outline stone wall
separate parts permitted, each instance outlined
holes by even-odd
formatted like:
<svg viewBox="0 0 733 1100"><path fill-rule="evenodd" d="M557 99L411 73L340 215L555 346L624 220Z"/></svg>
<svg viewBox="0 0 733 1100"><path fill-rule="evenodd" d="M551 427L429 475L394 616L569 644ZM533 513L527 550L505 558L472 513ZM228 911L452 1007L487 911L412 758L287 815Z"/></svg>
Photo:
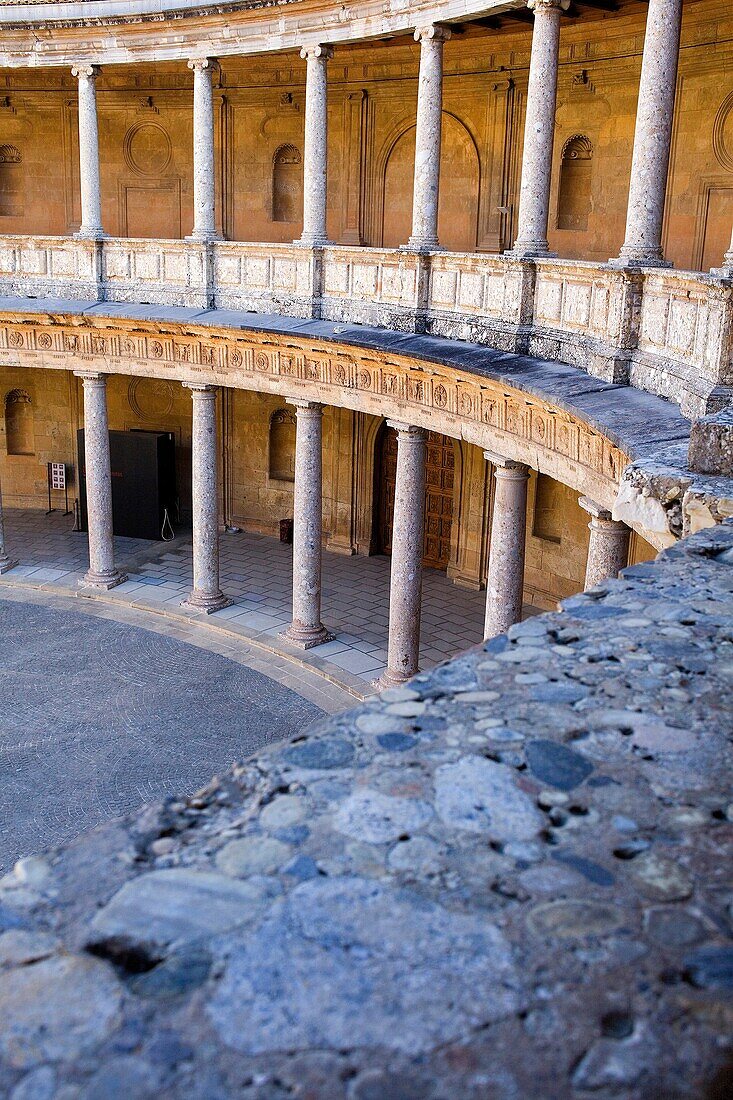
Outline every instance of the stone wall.
<svg viewBox="0 0 733 1100"><path fill-rule="evenodd" d="M196 793L109 823L58 851L23 859L0 883L0 1086L6 1096L94 1096L122 1090L136 1097L240 1096L247 1100L314 1096L348 1100L401 1097L519 1100L523 1098L721 1098L730 1094L731 1078L731 750L724 717L730 714L733 611L733 525L728 523L684 541L658 559L565 604L562 612L531 619L475 650L240 764Z"/></svg>

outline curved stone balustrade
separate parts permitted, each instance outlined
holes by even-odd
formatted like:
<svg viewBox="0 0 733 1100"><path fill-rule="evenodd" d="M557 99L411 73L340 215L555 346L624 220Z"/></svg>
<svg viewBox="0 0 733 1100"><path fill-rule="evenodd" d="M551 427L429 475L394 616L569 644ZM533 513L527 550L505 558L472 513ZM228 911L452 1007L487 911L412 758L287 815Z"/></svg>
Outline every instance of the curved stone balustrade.
<svg viewBox="0 0 733 1100"><path fill-rule="evenodd" d="M519 261L508 256L441 252L424 254L399 250L334 246L314 250L296 245L116 239L91 240L17 235L0 238L0 294L221 308L371 325L407 332L423 332L572 364L603 381L625 383L677 401L686 415L701 415L721 408L733 395L733 282L729 277L652 268L630 270L593 262L549 259Z"/></svg>

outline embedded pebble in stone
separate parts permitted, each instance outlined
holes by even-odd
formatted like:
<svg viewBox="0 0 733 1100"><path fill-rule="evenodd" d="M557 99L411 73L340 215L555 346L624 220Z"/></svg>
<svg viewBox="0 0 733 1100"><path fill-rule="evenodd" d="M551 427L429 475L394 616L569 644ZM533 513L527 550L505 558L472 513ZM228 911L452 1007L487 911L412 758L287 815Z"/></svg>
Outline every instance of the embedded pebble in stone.
<svg viewBox="0 0 733 1100"><path fill-rule="evenodd" d="M532 932L543 937L567 939L579 939L589 936L605 935L621 927L624 920L624 913L614 905L591 901L569 900L544 903L532 910L528 918L528 924Z"/></svg>
<svg viewBox="0 0 733 1100"><path fill-rule="evenodd" d="M685 910L660 908L651 910L646 914L646 926L649 936L660 945L668 947L680 947L689 946L702 940L705 935L705 930L700 920L693 914Z"/></svg>
<svg viewBox="0 0 733 1100"><path fill-rule="evenodd" d="M569 791L584 782L593 771L593 765L581 754L557 742L546 740L535 740L527 743L526 748L527 761L531 772L543 783L547 783L563 791Z"/></svg>
<svg viewBox="0 0 733 1100"><path fill-rule="evenodd" d="M473 690L465 692L456 693L455 702L461 704L478 704L494 702L500 698L500 693L492 690Z"/></svg>
<svg viewBox="0 0 733 1100"><path fill-rule="evenodd" d="M0 935L0 966L11 966L28 964L49 957L59 946L60 942L56 937L46 933L19 929L12 929Z"/></svg>
<svg viewBox="0 0 733 1100"><path fill-rule="evenodd" d="M325 770L345 767L352 763L355 755L354 747L350 742L337 738L327 738L318 740L314 739L291 747L284 752L283 756L286 762L296 767L311 770Z"/></svg>
<svg viewBox="0 0 733 1100"><path fill-rule="evenodd" d="M478 730L488 730L498 728L504 726L504 719L497 717L489 717L485 718L482 718L474 723L474 727Z"/></svg>
<svg viewBox="0 0 733 1100"><path fill-rule="evenodd" d="M685 975L695 987L708 989L733 990L733 946L707 946L700 948L686 957L684 961Z"/></svg>
<svg viewBox="0 0 733 1100"><path fill-rule="evenodd" d="M487 832L497 841L533 840L544 825L544 820L528 795L517 786L514 771L506 766L479 756L465 756L456 763L443 765L435 773L435 804L438 815L450 826L473 832Z"/></svg>
<svg viewBox="0 0 733 1100"><path fill-rule="evenodd" d="M693 888L690 878L681 866L669 859L652 852L641 855L630 864L630 871L637 888L646 896L653 900L666 901L684 900L690 896Z"/></svg>
<svg viewBox="0 0 733 1100"><path fill-rule="evenodd" d="M417 743L417 739L413 736L401 733L389 733L381 735L377 739L379 746L389 752L401 752L406 751L414 747Z"/></svg>
<svg viewBox="0 0 733 1100"><path fill-rule="evenodd" d="M504 855L519 862L530 864L539 862L543 860L545 853L543 848L540 844L531 842L511 841L503 846L503 852Z"/></svg>
<svg viewBox="0 0 733 1100"><path fill-rule="evenodd" d="M685 829L703 827L709 824L709 815L699 808L687 807L683 807L670 811L665 818L665 824L673 828Z"/></svg>
<svg viewBox="0 0 733 1100"><path fill-rule="evenodd" d="M361 732L372 735L377 735L389 733L403 733L409 731L410 727L409 722L380 713L367 713L359 716L355 721L356 728Z"/></svg>
<svg viewBox="0 0 733 1100"><path fill-rule="evenodd" d="M51 878L51 869L47 861L38 856L28 856L18 860L13 868L12 874L19 884L23 885L36 890L42 890L48 885Z"/></svg>
<svg viewBox="0 0 733 1100"><path fill-rule="evenodd" d="M441 866L439 846L430 837L418 836L405 841L399 842L390 851L387 858L387 865L390 870L412 872L419 876L431 874L439 870Z"/></svg>
<svg viewBox="0 0 733 1100"><path fill-rule="evenodd" d="M120 939L130 943L152 948L164 948L173 943L194 939L206 934L215 935L252 920L257 914L264 891L251 883L240 882L225 875L177 868L151 872L134 879L124 885L92 920L88 943L101 944Z"/></svg>
<svg viewBox="0 0 733 1100"><path fill-rule="evenodd" d="M509 944L486 917L448 910L422 896L359 878L318 879L298 886L283 900L274 904L260 926L238 941L206 1012L223 1042L244 1054L263 1054L302 1047L338 1050L371 1047L417 1055L511 1014L518 1006L512 986L516 979Z"/></svg>
<svg viewBox="0 0 733 1100"><path fill-rule="evenodd" d="M41 1066L25 1075L12 1090L9 1095L9 1100L54 1100L56 1094L56 1076L54 1070L49 1066Z"/></svg>
<svg viewBox="0 0 733 1100"><path fill-rule="evenodd" d="M306 812L306 803L304 798L290 795L280 795L271 802L263 807L260 813L260 822L263 828L270 830L284 828L302 820Z"/></svg>
<svg viewBox="0 0 733 1100"><path fill-rule="evenodd" d="M566 805L570 801L569 796L564 791L554 790L543 790L538 794L537 799L538 805L545 810Z"/></svg>
<svg viewBox="0 0 733 1100"><path fill-rule="evenodd" d="M256 835L229 842L216 856L216 867L225 874L235 878L243 878L250 875L274 873L287 861L291 854L291 847L274 838Z"/></svg>
<svg viewBox="0 0 733 1100"><path fill-rule="evenodd" d="M139 996L157 999L167 999L187 994L204 983L208 977L212 963L212 957L205 949L192 946L188 946L170 954L166 959L147 972L134 976L128 983L132 992Z"/></svg>
<svg viewBox="0 0 733 1100"><path fill-rule="evenodd" d="M111 1059L95 1073L84 1090L83 1100L110 1100L124 1095L132 1100L147 1100L158 1095L160 1087L160 1076L156 1069L138 1056L130 1055Z"/></svg>
<svg viewBox="0 0 733 1100"><path fill-rule="evenodd" d="M570 683L551 682L546 684L534 686L531 692L531 698L535 703L558 704L565 704L570 705L584 699L588 694L588 689L579 685Z"/></svg>
<svg viewBox="0 0 733 1100"><path fill-rule="evenodd" d="M604 867L596 862L569 852L561 851L556 851L552 853L552 858L575 871L588 881L596 885L607 887L613 886L615 880L613 875Z"/></svg>
<svg viewBox="0 0 733 1100"><path fill-rule="evenodd" d="M634 1085L644 1073L653 1067L657 1054L655 1041L645 1030L640 1029L628 1038L620 1041L607 1038L599 1038L581 1059L573 1073L572 1082L576 1088L591 1090L609 1089L615 1092L620 1089L627 1089Z"/></svg>
<svg viewBox="0 0 733 1100"><path fill-rule="evenodd" d="M395 687L387 688L380 693L380 697L382 701L389 704L413 701L420 699L420 693L413 688L406 686Z"/></svg>
<svg viewBox="0 0 733 1100"><path fill-rule="evenodd" d="M534 685L548 682L548 677L541 673L533 672L535 673L519 673L513 678L516 684Z"/></svg>
<svg viewBox="0 0 733 1100"><path fill-rule="evenodd" d="M613 827L617 832L626 833L632 833L637 832L639 827L636 821L624 815L614 815L612 818L611 823Z"/></svg>
<svg viewBox="0 0 733 1100"><path fill-rule="evenodd" d="M421 716L425 712L427 704L424 702L414 700L412 701L399 702L390 704L386 709L387 714L403 718L413 718Z"/></svg>
<svg viewBox="0 0 733 1100"><path fill-rule="evenodd" d="M306 855L300 854L282 868L282 873L290 876L299 881L304 881L318 876L319 872L318 865L312 857Z"/></svg>
<svg viewBox="0 0 733 1100"><path fill-rule="evenodd" d="M490 740L496 742L500 742L522 743L525 739L524 735L513 729L502 727L487 730L487 735Z"/></svg>
<svg viewBox="0 0 733 1100"><path fill-rule="evenodd" d="M0 1055L13 1067L24 1070L49 1061L71 1062L109 1036L117 1024L121 1001L121 990L111 968L105 963L87 956L64 955L47 959L0 974Z"/></svg>
<svg viewBox="0 0 733 1100"><path fill-rule="evenodd" d="M434 814L428 803L415 798L392 797L375 790L361 789L353 793L338 809L333 818L334 827L343 834L373 844L380 844L396 840L400 835L413 832L423 827Z"/></svg>
<svg viewBox="0 0 733 1100"><path fill-rule="evenodd" d="M631 860L650 848L650 841L643 838L636 837L626 840L614 847L613 851L614 857L624 860Z"/></svg>

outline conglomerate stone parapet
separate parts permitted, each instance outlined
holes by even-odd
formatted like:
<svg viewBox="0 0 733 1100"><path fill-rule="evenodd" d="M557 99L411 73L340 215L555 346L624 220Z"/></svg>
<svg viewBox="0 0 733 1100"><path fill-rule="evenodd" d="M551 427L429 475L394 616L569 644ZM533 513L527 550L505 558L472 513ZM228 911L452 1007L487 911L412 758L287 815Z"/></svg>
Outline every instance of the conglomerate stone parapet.
<svg viewBox="0 0 733 1100"><path fill-rule="evenodd" d="M564 604L562 611L530 619L477 649L237 766L192 797L148 807L87 834L63 850L21 861L0 884L0 1085L4 1096L92 1097L122 1092L136 1096L416 1098L721 1097L731 1092L733 917L730 713L733 700L733 523L724 522Z"/></svg>

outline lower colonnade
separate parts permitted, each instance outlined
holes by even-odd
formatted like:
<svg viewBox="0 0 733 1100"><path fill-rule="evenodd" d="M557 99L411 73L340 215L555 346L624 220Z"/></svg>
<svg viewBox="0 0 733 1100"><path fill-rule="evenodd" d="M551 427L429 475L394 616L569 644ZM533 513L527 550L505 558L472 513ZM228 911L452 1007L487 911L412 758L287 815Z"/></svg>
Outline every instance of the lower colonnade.
<svg viewBox="0 0 733 1100"><path fill-rule="evenodd" d="M381 683L390 686L403 683L419 670L424 547L426 543L426 448L430 434L425 424L390 416L390 402L385 400L386 425L396 433L391 544L388 656ZM515 447L501 453L493 448L478 451L486 465L483 475L474 468L459 491L484 496L485 542L476 588L486 586L485 638L500 634L521 619L525 597L525 546L528 536L528 487L532 465L517 459ZM292 488L293 583L292 620L282 636L285 643L297 649L317 649L334 637L321 615L321 588L323 528L323 422L326 403L284 389L281 382L277 391L296 412ZM181 385L191 397L191 504L193 584L182 606L185 611L215 615L231 603L220 579L219 548L222 484L222 406L227 404L227 389L213 383L180 378L165 385ZM98 369L79 369L77 361L73 373L82 383L89 568L79 582L81 591L109 591L127 579L115 560L107 380L113 375ZM584 587L590 588L615 575L628 563L631 528L612 516L608 501L625 463L610 463L610 488L599 502L587 490L599 481L590 476L584 479L577 462L573 466L580 507L590 514ZM668 407L666 402L627 390L617 390L637 401ZM2 541L0 523L0 569L7 570L14 564ZM484 429L474 441L499 439L504 432L492 432L484 421ZM434 378L432 388L438 405L444 400ZM454 417L454 436L466 436ZM410 412L408 403L400 402L402 416ZM522 400L528 410L533 403L526 395ZM484 351L485 356L507 357Z"/></svg>

